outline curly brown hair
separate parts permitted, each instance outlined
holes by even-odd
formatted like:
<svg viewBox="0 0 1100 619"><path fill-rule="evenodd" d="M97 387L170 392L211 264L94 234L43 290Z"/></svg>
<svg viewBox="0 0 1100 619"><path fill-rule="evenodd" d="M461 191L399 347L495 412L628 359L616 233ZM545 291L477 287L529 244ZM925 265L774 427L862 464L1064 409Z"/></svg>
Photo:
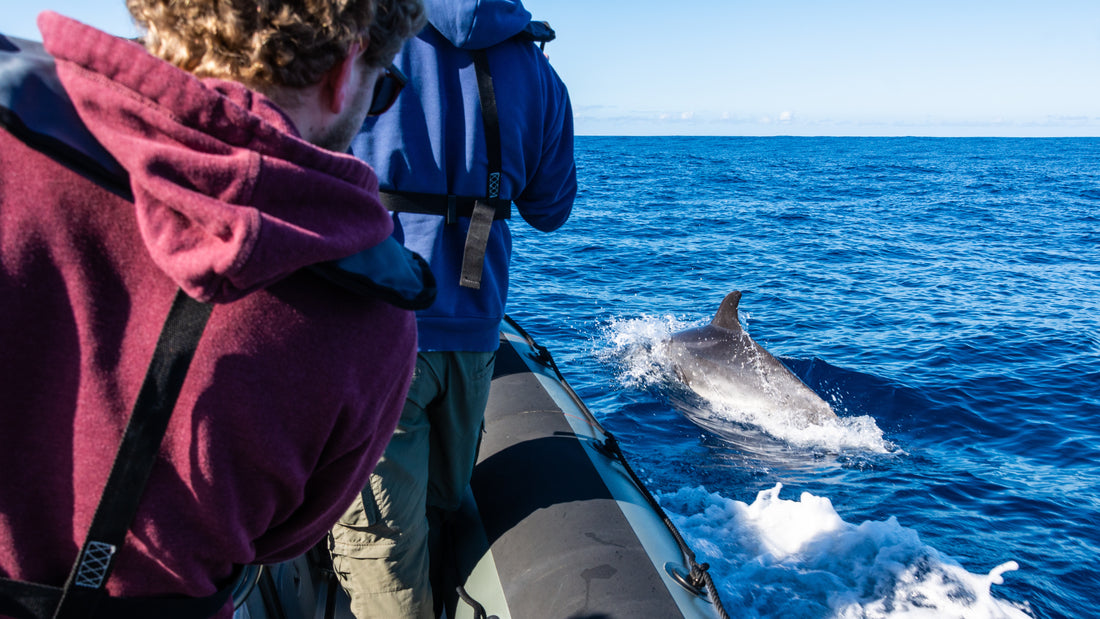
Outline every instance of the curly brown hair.
<svg viewBox="0 0 1100 619"><path fill-rule="evenodd" d="M146 30L144 41L150 52L182 69L201 77L216 77L251 84L264 84L300 88L317 84L325 72L345 57L352 43L368 35L370 40L363 58L369 66L378 67L388 65L406 39L416 34L427 20L421 0L127 0L127 6L137 23Z"/></svg>

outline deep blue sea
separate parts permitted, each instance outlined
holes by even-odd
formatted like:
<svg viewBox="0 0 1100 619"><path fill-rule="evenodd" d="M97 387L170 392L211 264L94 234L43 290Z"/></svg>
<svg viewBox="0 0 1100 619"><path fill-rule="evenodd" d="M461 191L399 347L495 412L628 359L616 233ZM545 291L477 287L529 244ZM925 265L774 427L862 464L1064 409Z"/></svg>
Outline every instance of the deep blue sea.
<svg viewBox="0 0 1100 619"><path fill-rule="evenodd" d="M580 137L577 143L579 194L570 222L553 234L538 233L517 218L511 222L515 247L509 313L553 354L566 378L611 433L710 569L731 617L1100 617L1100 139ZM652 346L671 332L708 323L726 292L742 290L741 322L753 339L783 361L836 409L842 420L808 431L741 415L729 407L683 407L674 395L678 387Z"/></svg>

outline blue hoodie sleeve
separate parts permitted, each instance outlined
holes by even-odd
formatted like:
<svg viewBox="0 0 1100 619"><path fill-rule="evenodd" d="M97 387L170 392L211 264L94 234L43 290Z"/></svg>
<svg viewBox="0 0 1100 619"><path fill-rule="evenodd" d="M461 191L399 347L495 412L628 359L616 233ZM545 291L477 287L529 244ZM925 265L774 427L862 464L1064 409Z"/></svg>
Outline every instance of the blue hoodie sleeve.
<svg viewBox="0 0 1100 619"><path fill-rule="evenodd" d="M562 226L569 217L577 191L577 182L574 152L574 137L573 116L569 96L565 85L541 53L537 51L542 72L541 86L546 104L542 120L542 136L541 155L537 160L534 170L528 170L528 182L521 194L514 199L520 214L530 225L543 232L553 231Z"/></svg>

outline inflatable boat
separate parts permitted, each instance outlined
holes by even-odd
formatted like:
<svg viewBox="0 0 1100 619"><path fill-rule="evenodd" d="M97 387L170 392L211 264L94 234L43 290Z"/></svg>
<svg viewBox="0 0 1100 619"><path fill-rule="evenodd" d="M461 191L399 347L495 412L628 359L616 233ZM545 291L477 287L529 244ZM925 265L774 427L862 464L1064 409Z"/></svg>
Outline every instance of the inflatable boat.
<svg viewBox="0 0 1100 619"><path fill-rule="evenodd" d="M613 618L727 617L710 576L628 464L612 435L605 431L562 376L548 352L510 319L505 319L478 460L463 506L448 524L445 567L446 616L453 619L598 617ZM330 570L322 547L297 560L252 571L235 594L238 618L351 618L347 599Z"/></svg>

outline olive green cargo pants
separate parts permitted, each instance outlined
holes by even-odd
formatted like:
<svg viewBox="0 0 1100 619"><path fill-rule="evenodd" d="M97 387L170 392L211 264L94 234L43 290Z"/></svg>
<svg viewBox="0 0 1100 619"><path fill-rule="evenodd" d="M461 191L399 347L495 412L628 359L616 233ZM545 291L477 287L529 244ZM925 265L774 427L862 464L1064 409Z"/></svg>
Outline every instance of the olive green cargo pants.
<svg viewBox="0 0 1100 619"><path fill-rule="evenodd" d="M429 526L427 512L429 507L452 511L458 508L471 476L481 432L496 352L422 352L418 356L412 383L397 429L368 483L331 532L330 541L334 569L352 601L351 608L357 619L434 617L429 565Z"/></svg>

